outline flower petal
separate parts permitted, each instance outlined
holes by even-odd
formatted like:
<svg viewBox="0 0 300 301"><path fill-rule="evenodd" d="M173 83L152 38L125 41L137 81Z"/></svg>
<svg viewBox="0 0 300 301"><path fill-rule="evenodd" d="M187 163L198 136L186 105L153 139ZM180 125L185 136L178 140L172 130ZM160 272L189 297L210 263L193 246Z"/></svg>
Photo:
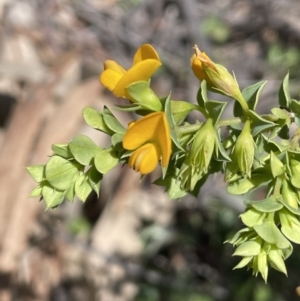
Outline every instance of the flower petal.
<svg viewBox="0 0 300 301"><path fill-rule="evenodd" d="M144 44L140 46L135 54L133 61L133 66L141 61L148 59L154 59L160 61L158 54L154 48L149 44Z"/></svg>
<svg viewBox="0 0 300 301"><path fill-rule="evenodd" d="M126 70L116 62L112 60L106 60L104 63L104 70L111 69L118 72L119 73L123 75L126 73Z"/></svg>
<svg viewBox="0 0 300 301"><path fill-rule="evenodd" d="M99 78L102 85L112 91L113 91L120 80L123 76L123 75L116 71L111 69L106 69L101 73L100 78Z"/></svg>
<svg viewBox="0 0 300 301"><path fill-rule="evenodd" d="M126 133L123 140L123 147L128 150L132 150L136 149L146 143L150 141L156 140L155 136L157 131L156 128L162 118L163 112L156 112L147 115L133 123L130 124Z"/></svg>
<svg viewBox="0 0 300 301"><path fill-rule="evenodd" d="M164 112L160 112L162 113L161 118L158 125L157 126L156 138L158 142L161 149L160 149L162 156L162 165L163 167L167 166L171 155L172 145L170 134L170 130L168 122L166 116Z"/></svg>
<svg viewBox="0 0 300 301"><path fill-rule="evenodd" d="M141 172L141 174L147 174L152 172L155 168L158 162L159 158L156 147L151 143L147 143L141 147L136 150L131 156L128 163L130 167L132 167L137 171Z"/></svg>
<svg viewBox="0 0 300 301"><path fill-rule="evenodd" d="M161 62L155 59L148 59L141 61L129 69L124 76L120 79L115 88L113 91L114 94L119 97L128 97L125 88L131 84L137 81L147 81L155 72L161 65Z"/></svg>
<svg viewBox="0 0 300 301"><path fill-rule="evenodd" d="M124 137L123 142L123 147L128 150L132 150L136 149L140 147L144 144L148 142L152 142L155 146L159 159L162 157L162 166L166 166L170 158L171 152L171 144L170 131L168 123L164 112L156 112L148 115L140 119L133 124L131 124Z"/></svg>
<svg viewBox="0 0 300 301"><path fill-rule="evenodd" d="M191 59L191 66L194 73L199 80L203 80L206 79L206 76L202 66L201 62L198 57L194 54Z"/></svg>

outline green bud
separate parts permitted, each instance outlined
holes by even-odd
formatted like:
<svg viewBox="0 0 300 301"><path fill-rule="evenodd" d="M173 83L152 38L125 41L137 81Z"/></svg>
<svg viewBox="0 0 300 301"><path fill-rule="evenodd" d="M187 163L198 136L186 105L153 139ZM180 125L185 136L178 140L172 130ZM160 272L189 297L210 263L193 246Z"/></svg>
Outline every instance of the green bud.
<svg viewBox="0 0 300 301"><path fill-rule="evenodd" d="M299 188L300 188L300 162L293 159L291 160L290 161L290 166L292 175L291 176L291 182L294 187Z"/></svg>
<svg viewBox="0 0 300 301"><path fill-rule="evenodd" d="M196 44L194 48L195 52L191 59L191 66L194 73L199 80L206 80L208 89L215 92L227 95L236 99L242 98L242 96L237 82L234 76L231 75L226 68L221 65L214 63L203 51L202 53Z"/></svg>
<svg viewBox="0 0 300 301"><path fill-rule="evenodd" d="M213 120L209 118L201 127L196 134L189 153L186 158L180 170L179 176L181 180L182 185L185 190L193 190L196 184L208 171L209 165L214 151L215 149L216 155L218 151L217 138L216 133L213 124Z"/></svg>
<svg viewBox="0 0 300 301"><path fill-rule="evenodd" d="M211 68L206 68L206 72L212 83L212 87L209 87L211 90L217 92L217 91L236 99L237 99L242 96L237 82L234 77L230 74L226 68L221 65L217 64L215 64L215 70Z"/></svg>
<svg viewBox="0 0 300 301"><path fill-rule="evenodd" d="M216 145L216 137L215 130L213 126L213 120L209 118L206 122L200 129L197 133L193 142L190 152L190 163L195 166L197 170L203 173L207 173L208 168L214 149Z"/></svg>
<svg viewBox="0 0 300 301"><path fill-rule="evenodd" d="M233 155L235 160L238 164L239 168L241 172L244 177L251 177L251 169L253 164L255 148L255 143L252 136L250 129L250 120L247 120L243 129L236 142Z"/></svg>

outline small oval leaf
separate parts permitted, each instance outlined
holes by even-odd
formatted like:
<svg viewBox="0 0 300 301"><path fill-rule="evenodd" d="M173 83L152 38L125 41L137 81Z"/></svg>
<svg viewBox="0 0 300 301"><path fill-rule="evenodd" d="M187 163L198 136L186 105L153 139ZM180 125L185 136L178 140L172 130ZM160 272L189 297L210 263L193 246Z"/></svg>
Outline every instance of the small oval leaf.
<svg viewBox="0 0 300 301"><path fill-rule="evenodd" d="M111 148L107 148L102 150L97 153L94 159L95 166L98 171L103 174L105 174L111 170L113 168L119 163L119 159L116 152Z"/></svg>
<svg viewBox="0 0 300 301"><path fill-rule="evenodd" d="M77 135L69 144L69 148L73 155L76 161L83 165L90 165L92 160L97 152L102 149L96 145L90 138L84 135Z"/></svg>
<svg viewBox="0 0 300 301"><path fill-rule="evenodd" d="M51 157L46 165L45 170L45 177L48 182L55 188L59 190L67 190L75 180L78 175L78 168L74 163L67 160L59 156L54 156L52 157Z"/></svg>

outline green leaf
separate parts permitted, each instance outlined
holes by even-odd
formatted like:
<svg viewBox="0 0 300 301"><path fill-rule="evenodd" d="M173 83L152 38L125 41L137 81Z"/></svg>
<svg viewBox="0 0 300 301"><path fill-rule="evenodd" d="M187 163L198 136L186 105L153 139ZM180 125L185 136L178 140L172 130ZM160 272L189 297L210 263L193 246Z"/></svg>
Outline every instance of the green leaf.
<svg viewBox="0 0 300 301"><path fill-rule="evenodd" d="M227 104L226 102L216 101L207 101L205 104L205 108L208 113L209 117L213 119L213 123L214 125L217 124Z"/></svg>
<svg viewBox="0 0 300 301"><path fill-rule="evenodd" d="M51 148L52 148L53 154L53 155L57 155L62 157L66 159L70 159L73 158L71 153L68 147L68 144L53 144Z"/></svg>
<svg viewBox="0 0 300 301"><path fill-rule="evenodd" d="M102 178L103 180L103 175L97 171L98 170L94 167L96 166L92 166L87 173L88 178L91 186L96 193L99 198L99 195L100 189Z"/></svg>
<svg viewBox="0 0 300 301"><path fill-rule="evenodd" d="M123 150L122 141L123 141L124 135L118 134L117 133L115 134L111 137L111 140L112 144L116 150Z"/></svg>
<svg viewBox="0 0 300 301"><path fill-rule="evenodd" d="M299 127L300 127L300 117L296 116L295 115L294 120L295 124Z"/></svg>
<svg viewBox="0 0 300 301"><path fill-rule="evenodd" d="M279 104L284 107L288 108L291 100L290 96L289 87L289 74L288 72L284 79L279 90L279 95L278 93L279 100Z"/></svg>
<svg viewBox="0 0 300 301"><path fill-rule="evenodd" d="M257 105L262 91L265 86L267 82L268 81L261 81L245 88L242 92L242 94L244 98L247 102L249 109L255 111ZM234 115L235 117L242 116L243 112L241 106L238 102L235 102L234 107Z"/></svg>
<svg viewBox="0 0 300 301"><path fill-rule="evenodd" d="M54 208L61 204L63 202L64 198L64 192L62 191L56 190L55 188L48 184L45 184L42 189L42 195L44 200L46 204L46 209L50 208Z"/></svg>
<svg viewBox="0 0 300 301"><path fill-rule="evenodd" d="M153 111L162 111L163 108L161 103L159 99L150 87L148 81L137 81L139 82L135 82L127 87L126 86L126 90L130 96L134 99L135 102L139 104L142 108L147 109Z"/></svg>
<svg viewBox="0 0 300 301"><path fill-rule="evenodd" d="M275 212L279 210L283 207L283 205L277 202L275 197L272 196L262 201L246 201L245 204L249 206L251 206L255 209L261 212L266 213Z"/></svg>
<svg viewBox="0 0 300 301"><path fill-rule="evenodd" d="M249 256L251 257L245 257L239 262L240 263L236 265L233 269L237 269L242 268L246 266L250 263L253 258L253 256Z"/></svg>
<svg viewBox="0 0 300 301"><path fill-rule="evenodd" d="M251 110L249 110L249 117L251 118L252 122L251 126L252 132L253 137L254 137L262 132L267 130L271 128L276 126L276 124L266 119L259 115L255 112Z"/></svg>
<svg viewBox="0 0 300 301"><path fill-rule="evenodd" d="M288 155L288 159L289 158L292 160L293 159L300 162L300 152L298 148L298 150L294 150L288 149L287 151Z"/></svg>
<svg viewBox="0 0 300 301"><path fill-rule="evenodd" d="M113 131L106 125L104 121L103 114L94 109L90 107L87 107L83 109L83 117L86 123L91 127L101 131L109 135L113 134Z"/></svg>
<svg viewBox="0 0 300 301"><path fill-rule="evenodd" d="M39 185L33 189L30 194L30 197L37 197L42 195L42 191L43 185Z"/></svg>
<svg viewBox="0 0 300 301"><path fill-rule="evenodd" d="M93 189L91 185L88 180L88 177L84 175L80 175L77 179L75 183L75 193L79 200L85 202L88 196L89 196Z"/></svg>
<svg viewBox="0 0 300 301"><path fill-rule="evenodd" d="M51 157L46 165L45 170L45 177L48 182L55 188L59 190L67 190L75 180L78 175L78 166L77 166L72 162L65 159L59 156L55 156Z"/></svg>
<svg viewBox="0 0 300 301"><path fill-rule="evenodd" d="M171 109L175 124L179 124L182 123L189 113L193 110L199 109L198 108L198 106L194 104L185 101L175 100L171 100Z"/></svg>
<svg viewBox="0 0 300 301"><path fill-rule="evenodd" d="M252 227L256 225L262 224L266 216L266 214L257 210L253 208L250 208L244 213L240 215L242 222L248 227Z"/></svg>
<svg viewBox="0 0 300 301"><path fill-rule="evenodd" d="M254 174L254 172L251 177L251 179L247 178L243 178L233 182L228 185L227 190L230 193L235 195L244 194L253 189L255 189L261 186L262 185L269 183L272 179L270 174L266 173L258 173Z"/></svg>
<svg viewBox="0 0 300 301"><path fill-rule="evenodd" d="M187 194L187 192L182 189L181 186L181 182L178 180L179 170L178 168L174 168L174 170L173 170L167 174L164 178L160 178L154 181L155 186L156 185L165 187L170 199L177 199L181 198Z"/></svg>
<svg viewBox="0 0 300 301"><path fill-rule="evenodd" d="M180 150L184 151L177 137L175 130L175 123L172 112L170 97L170 95L169 95L166 100L165 103L165 112L168 123L170 128L170 132L171 138L173 142Z"/></svg>
<svg viewBox="0 0 300 301"><path fill-rule="evenodd" d="M295 215L296 215L300 216L300 210L293 207L288 204L284 198L279 198L278 201L285 206L286 209Z"/></svg>
<svg viewBox="0 0 300 301"><path fill-rule="evenodd" d="M219 130L218 132L215 128L215 135L216 139L215 141L217 146L218 152L217 160L220 161L230 162L231 160L226 151L221 141L220 135Z"/></svg>
<svg viewBox="0 0 300 301"><path fill-rule="evenodd" d="M125 134L126 130L123 126L116 118L106 106L103 111L103 118L105 123L109 129L116 133L123 135Z"/></svg>
<svg viewBox="0 0 300 301"><path fill-rule="evenodd" d="M289 247L289 243L287 240L276 226L274 222L275 221L265 221L263 224L257 225L253 227L256 232L262 239L271 244L275 244L278 248L282 249L287 248Z"/></svg>
<svg viewBox="0 0 300 301"><path fill-rule="evenodd" d="M278 134L277 134L279 138L287 140L290 139L289 132L289 126L286 124L282 126L280 130L279 132L278 130Z"/></svg>
<svg viewBox="0 0 300 301"><path fill-rule="evenodd" d="M65 194L65 198L70 202L72 203L74 201L75 193L75 180L70 187L68 189Z"/></svg>
<svg viewBox="0 0 300 301"><path fill-rule="evenodd" d="M272 174L274 178L281 176L285 171L285 167L283 163L282 164L281 159L280 161L272 151L270 154L270 165Z"/></svg>
<svg viewBox="0 0 300 301"><path fill-rule="evenodd" d="M295 243L300 244L300 223L297 218L288 211L287 210L283 210L279 212L279 216L281 224L281 230L284 235L291 241Z"/></svg>
<svg viewBox="0 0 300 301"><path fill-rule="evenodd" d="M202 187L206 182L209 175L208 173L203 175L202 175L200 179L198 178L199 179L194 181L196 182L195 184L191 184L191 186L193 186L192 190L189 191L189 193L197 198L199 194L200 190ZM192 182L195 180L193 179L190 181ZM197 179L197 177L195 174L195 178Z"/></svg>
<svg viewBox="0 0 300 301"><path fill-rule="evenodd" d="M293 247L291 243L289 243L289 247L284 249L281 249L283 256L284 260L286 260L293 252Z"/></svg>
<svg viewBox="0 0 300 301"><path fill-rule="evenodd" d="M279 249L273 247L268 253L268 259L272 267L281 272L287 275L287 272L284 261L281 255L281 250L277 250Z"/></svg>
<svg viewBox="0 0 300 301"><path fill-rule="evenodd" d="M98 152L95 157L94 160L95 166L98 171L103 175L107 173L112 169L119 163L119 159L117 153L114 149L110 147L111 148L104 149Z"/></svg>
<svg viewBox="0 0 300 301"><path fill-rule="evenodd" d="M281 147L274 141L268 138L263 134L262 134L259 136L263 138L262 140L263 144L263 148L265 152L270 153L271 151L276 152L277 152L281 153L282 151Z"/></svg>
<svg viewBox="0 0 300 301"><path fill-rule="evenodd" d="M235 177L241 178L240 177L238 174L239 167L237 163L238 162L231 161L233 162L227 162L225 171L224 178L226 182L233 182L235 179Z"/></svg>
<svg viewBox="0 0 300 301"><path fill-rule="evenodd" d="M251 256L255 256L259 254L261 249L261 245L258 242L254 241L247 241L240 245L239 245L233 254L233 256L244 256L248 257Z"/></svg>
<svg viewBox="0 0 300 301"><path fill-rule="evenodd" d="M197 95L197 101L200 107L204 110L205 110L205 104L208 100L207 95L207 85L205 80L202 80Z"/></svg>
<svg viewBox="0 0 300 301"><path fill-rule="evenodd" d="M43 181L44 177L44 170L45 166L43 165L32 165L34 166L30 166L26 167L27 170L31 177L38 183Z"/></svg>
<svg viewBox="0 0 300 301"><path fill-rule="evenodd" d="M292 159L290 160L291 176L291 183L294 187L299 188L300 188L300 162L296 160Z"/></svg>
<svg viewBox="0 0 300 301"><path fill-rule="evenodd" d="M126 112L130 112L137 111L142 109L142 106L138 104L134 103L133 104L125 105L117 105L114 107L113 108L120 111Z"/></svg>
<svg viewBox="0 0 300 301"><path fill-rule="evenodd" d="M294 99L292 99L289 106L289 109L298 116L300 115L300 102Z"/></svg>
<svg viewBox="0 0 300 301"><path fill-rule="evenodd" d="M240 240L241 236L242 237L246 238L247 241L247 235L248 236L252 234L250 233L254 231L249 229L250 228L245 228L240 230L232 237L232 238L225 241L225 243L230 243L234 245L237 245L239 240Z"/></svg>
<svg viewBox="0 0 300 301"><path fill-rule="evenodd" d="M90 165L93 158L94 158L95 154L101 150L101 148L96 145L90 138L84 135L77 135L69 144L69 148L73 155L76 161L83 165Z"/></svg>
<svg viewBox="0 0 300 301"><path fill-rule="evenodd" d="M272 109L271 110L271 111L274 115L280 119L281 119L285 120L288 116L287 111L276 107Z"/></svg>
<svg viewBox="0 0 300 301"><path fill-rule="evenodd" d="M245 88L242 92L242 94L247 102L250 110L256 111L255 110L259 100L260 94L261 96L262 91L265 86L267 82L268 81L261 81Z"/></svg>

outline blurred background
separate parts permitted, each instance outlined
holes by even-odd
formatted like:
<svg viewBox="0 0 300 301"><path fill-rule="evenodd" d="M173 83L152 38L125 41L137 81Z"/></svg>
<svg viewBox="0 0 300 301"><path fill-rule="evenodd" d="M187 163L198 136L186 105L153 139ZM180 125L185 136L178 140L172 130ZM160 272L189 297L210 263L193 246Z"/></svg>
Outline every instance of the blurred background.
<svg viewBox="0 0 300 301"><path fill-rule="evenodd" d="M142 43L151 43L157 50L164 64L152 81L152 88L161 98L172 92L172 98L194 102L199 83L190 70L189 61L195 43L215 61L233 70L242 88L264 79L268 79L259 108L261 113L268 113L270 108L277 105L277 92L281 81L289 70L292 97L299 99L300 89L300 6L298 0L223 0L102 0L0 0L0 253L0 301L180 301L267 301L300 300L300 248L295 246L294 254L287 261L289 278L272 269L266 285L260 277L251 276L251 271L232 269L240 259L232 257L233 247L223 242L242 227L238 216L244 209L243 198L228 195L222 177L209 178L197 198L190 196L171 202L162 189L151 184L159 175L159 170L139 183L139 175L125 167L111 171L103 180L100 198L92 194L84 205L78 199L72 204L66 203L55 210L45 211L44 203L28 197L35 184L25 170L25 166L46 163L53 143L66 143L79 133L87 135L101 146L109 145L109 138L83 124L81 112L86 105L101 110L105 104L111 106L123 102L101 87L98 78L103 69L104 60L113 59L128 68L136 50ZM115 112L125 126L133 116ZM191 114L191 120L200 116Z"/></svg>

